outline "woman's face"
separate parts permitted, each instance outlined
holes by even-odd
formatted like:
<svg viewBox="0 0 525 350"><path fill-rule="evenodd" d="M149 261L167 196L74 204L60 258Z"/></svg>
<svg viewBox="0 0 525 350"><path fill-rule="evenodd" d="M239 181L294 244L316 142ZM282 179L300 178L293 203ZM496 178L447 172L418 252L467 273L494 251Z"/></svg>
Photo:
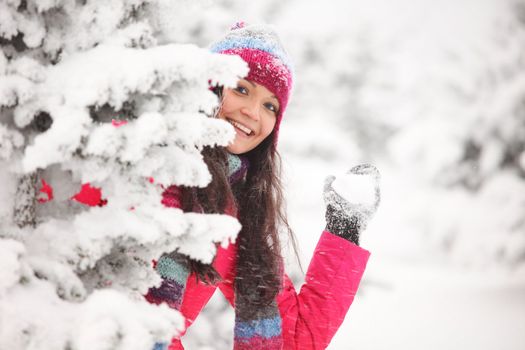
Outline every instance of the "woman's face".
<svg viewBox="0 0 525 350"><path fill-rule="evenodd" d="M226 88L223 92L222 104L218 117L227 121L233 125L236 132L235 140L228 145L227 149L230 153L237 154L245 153L257 147L272 131L275 125L278 112L280 107L277 98L265 87L245 79L241 79L236 88L232 89Z"/></svg>

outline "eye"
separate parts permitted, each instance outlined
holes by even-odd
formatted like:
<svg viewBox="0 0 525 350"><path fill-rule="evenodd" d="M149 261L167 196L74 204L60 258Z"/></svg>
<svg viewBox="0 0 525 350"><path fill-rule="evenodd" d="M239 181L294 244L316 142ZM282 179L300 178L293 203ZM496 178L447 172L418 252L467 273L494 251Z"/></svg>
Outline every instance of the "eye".
<svg viewBox="0 0 525 350"><path fill-rule="evenodd" d="M241 85L238 85L234 90L244 95L247 95L248 93L248 89Z"/></svg>
<svg viewBox="0 0 525 350"><path fill-rule="evenodd" d="M278 109L275 104L268 102L264 104L265 108L266 108L275 114L277 114L277 111Z"/></svg>

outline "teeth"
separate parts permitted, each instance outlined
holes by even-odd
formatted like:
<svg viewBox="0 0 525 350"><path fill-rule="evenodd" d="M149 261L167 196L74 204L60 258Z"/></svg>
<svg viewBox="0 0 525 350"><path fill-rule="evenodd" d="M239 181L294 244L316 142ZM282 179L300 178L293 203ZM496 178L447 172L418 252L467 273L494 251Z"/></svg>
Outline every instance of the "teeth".
<svg viewBox="0 0 525 350"><path fill-rule="evenodd" d="M230 123L244 132L248 135L250 135L252 132L253 131L243 125L235 121L228 119L228 120Z"/></svg>

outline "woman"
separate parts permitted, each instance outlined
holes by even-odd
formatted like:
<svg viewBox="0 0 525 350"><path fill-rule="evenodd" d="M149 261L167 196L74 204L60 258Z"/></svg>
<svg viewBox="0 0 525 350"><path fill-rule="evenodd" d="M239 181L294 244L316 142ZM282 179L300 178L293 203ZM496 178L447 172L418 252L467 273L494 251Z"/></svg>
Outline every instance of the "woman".
<svg viewBox="0 0 525 350"><path fill-rule="evenodd" d="M222 101L217 117L232 124L237 132L234 141L226 148L205 149L203 154L214 179L207 188L200 189L171 186L164 192L162 201L164 205L190 211L210 213L224 213L236 216L243 226L236 242L225 249L220 247L212 265L195 262L176 252L162 256L155 267L163 279L161 287L149 289L146 299L156 304L164 302L181 311L186 318L186 326L190 326L218 286L235 310L234 349L325 349L342 322L356 292L370 253L358 246L359 234L375 211L379 201L379 192L376 186L376 200L370 205L347 202L332 189L333 177L326 180L325 191L327 227L321 236L308 270L305 283L298 294L283 269L278 231L282 226L290 232L283 209L278 153L276 149L279 126L288 102L292 86L292 72L289 60L275 33L267 26L238 24L221 40L212 46L212 52L239 56L250 66L248 76L240 80L236 89L215 89ZM355 174L369 175L377 180L377 171L371 165L353 168ZM183 349L180 340L174 338L169 349Z"/></svg>

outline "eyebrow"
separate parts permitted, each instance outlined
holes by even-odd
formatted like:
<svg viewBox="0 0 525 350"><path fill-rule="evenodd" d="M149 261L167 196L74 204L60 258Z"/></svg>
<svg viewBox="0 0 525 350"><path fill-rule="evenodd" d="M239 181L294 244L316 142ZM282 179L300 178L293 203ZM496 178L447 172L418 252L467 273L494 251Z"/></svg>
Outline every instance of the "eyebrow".
<svg viewBox="0 0 525 350"><path fill-rule="evenodd" d="M253 82L247 79L242 79L244 80L251 84L254 88L256 88L256 84ZM276 102L279 102L278 98L274 95L271 95L270 97L276 100L278 101Z"/></svg>
<svg viewBox="0 0 525 350"><path fill-rule="evenodd" d="M256 85L256 84L249 80L245 79L244 80L251 84L255 89Z"/></svg>

